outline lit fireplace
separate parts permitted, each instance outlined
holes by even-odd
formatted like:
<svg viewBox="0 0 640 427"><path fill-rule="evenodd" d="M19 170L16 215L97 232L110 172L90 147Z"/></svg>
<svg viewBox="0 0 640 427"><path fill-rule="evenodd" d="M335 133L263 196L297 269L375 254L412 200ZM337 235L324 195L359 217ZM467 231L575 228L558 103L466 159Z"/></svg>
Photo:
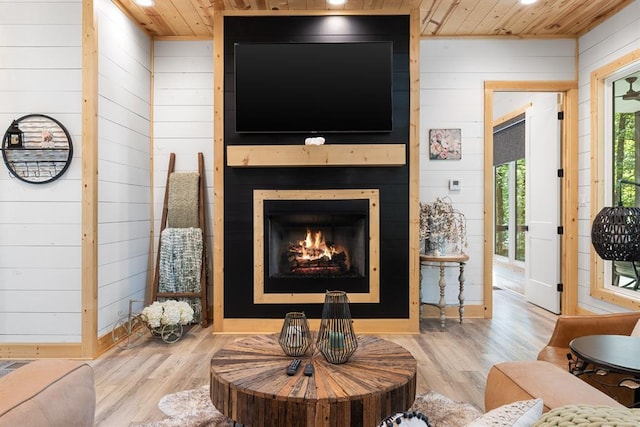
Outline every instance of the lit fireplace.
<svg viewBox="0 0 640 427"><path fill-rule="evenodd" d="M379 214L377 190L321 190L303 192L290 190L255 190L254 195L254 235L256 239L254 250L254 302L296 301L303 302L322 302L326 290L341 290L349 293L351 301L374 302L379 299L378 246Z"/></svg>
<svg viewBox="0 0 640 427"><path fill-rule="evenodd" d="M310 201L306 200L288 201L265 201L265 232L267 265L265 289L277 292L318 292L330 289L343 289L346 285L350 291L362 290L367 281L365 273L367 269L368 204L368 200L330 200ZM335 279L340 279L339 283L329 282Z"/></svg>
<svg viewBox="0 0 640 427"><path fill-rule="evenodd" d="M344 246L338 243L328 242L325 239L322 230L312 232L308 228L304 239L294 243L290 243L287 256L290 272L297 275L341 275L350 272L350 261L348 253Z"/></svg>

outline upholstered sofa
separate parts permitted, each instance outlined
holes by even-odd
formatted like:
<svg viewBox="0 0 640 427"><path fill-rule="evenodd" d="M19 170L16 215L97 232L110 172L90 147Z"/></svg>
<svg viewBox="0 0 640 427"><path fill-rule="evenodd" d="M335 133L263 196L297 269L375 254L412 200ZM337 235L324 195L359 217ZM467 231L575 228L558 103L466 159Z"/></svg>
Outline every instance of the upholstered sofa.
<svg viewBox="0 0 640 427"><path fill-rule="evenodd" d="M94 425L96 399L93 370L88 364L79 361L43 359L31 362L0 378L0 427L28 426L33 427L86 427Z"/></svg>
<svg viewBox="0 0 640 427"><path fill-rule="evenodd" d="M616 407L624 406L601 391L595 388L568 372L546 361L517 361L515 362L505 362L494 365L489 371L485 391L485 411L489 411L503 405L519 401L539 398L543 400L543 411L546 412L552 409L572 404L602 405Z"/></svg>

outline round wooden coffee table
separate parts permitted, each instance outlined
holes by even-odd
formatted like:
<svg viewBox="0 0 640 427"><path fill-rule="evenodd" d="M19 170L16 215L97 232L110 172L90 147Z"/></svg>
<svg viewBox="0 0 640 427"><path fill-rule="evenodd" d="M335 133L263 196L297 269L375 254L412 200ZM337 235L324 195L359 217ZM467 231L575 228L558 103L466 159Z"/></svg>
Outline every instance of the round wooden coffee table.
<svg viewBox="0 0 640 427"><path fill-rule="evenodd" d="M338 365L329 364L319 352L313 356L314 374L310 377L303 374L304 367L309 361L309 357L303 358L303 362L294 376L288 376L285 371L293 358L285 355L279 344L275 335L261 335L239 340L215 353L211 360L211 400L218 410L238 423L256 427L268 425L287 426L375 426L385 417L394 413L407 410L415 400L416 382L416 361L406 349L392 342L373 336L358 336L358 348L347 363Z"/></svg>

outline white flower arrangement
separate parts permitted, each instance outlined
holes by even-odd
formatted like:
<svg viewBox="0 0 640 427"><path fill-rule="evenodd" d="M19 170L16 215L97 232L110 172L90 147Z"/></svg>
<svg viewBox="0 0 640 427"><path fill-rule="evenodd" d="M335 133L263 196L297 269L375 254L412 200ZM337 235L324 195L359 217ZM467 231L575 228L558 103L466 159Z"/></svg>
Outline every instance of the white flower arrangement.
<svg viewBox="0 0 640 427"><path fill-rule="evenodd" d="M448 197L444 198L437 198L433 203L420 203L419 228L419 233L420 239L430 242L431 247L425 247L425 252L435 255L444 255L445 248L441 247L446 243L453 244L452 253L463 253L464 248L468 247L466 235L466 219L463 213L453 208L451 201Z"/></svg>
<svg viewBox="0 0 640 427"><path fill-rule="evenodd" d="M143 309L142 314L146 321L147 325L151 328L158 328L164 325L185 325L193 320L194 312L193 308L185 301L167 300L162 302L156 301Z"/></svg>

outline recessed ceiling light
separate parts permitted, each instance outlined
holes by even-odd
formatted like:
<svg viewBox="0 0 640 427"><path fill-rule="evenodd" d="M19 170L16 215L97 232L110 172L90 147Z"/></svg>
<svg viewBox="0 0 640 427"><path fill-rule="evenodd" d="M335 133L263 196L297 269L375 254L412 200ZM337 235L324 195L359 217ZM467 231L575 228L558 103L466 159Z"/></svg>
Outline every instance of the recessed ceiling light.
<svg viewBox="0 0 640 427"><path fill-rule="evenodd" d="M345 4L345 0L327 0L329 4L337 6L339 5L343 5Z"/></svg>
<svg viewBox="0 0 640 427"><path fill-rule="evenodd" d="M524 5L529 5L537 2L537 0L520 0L520 3Z"/></svg>
<svg viewBox="0 0 640 427"><path fill-rule="evenodd" d="M143 7L151 7L155 5L155 1L153 0L134 0L137 5Z"/></svg>

